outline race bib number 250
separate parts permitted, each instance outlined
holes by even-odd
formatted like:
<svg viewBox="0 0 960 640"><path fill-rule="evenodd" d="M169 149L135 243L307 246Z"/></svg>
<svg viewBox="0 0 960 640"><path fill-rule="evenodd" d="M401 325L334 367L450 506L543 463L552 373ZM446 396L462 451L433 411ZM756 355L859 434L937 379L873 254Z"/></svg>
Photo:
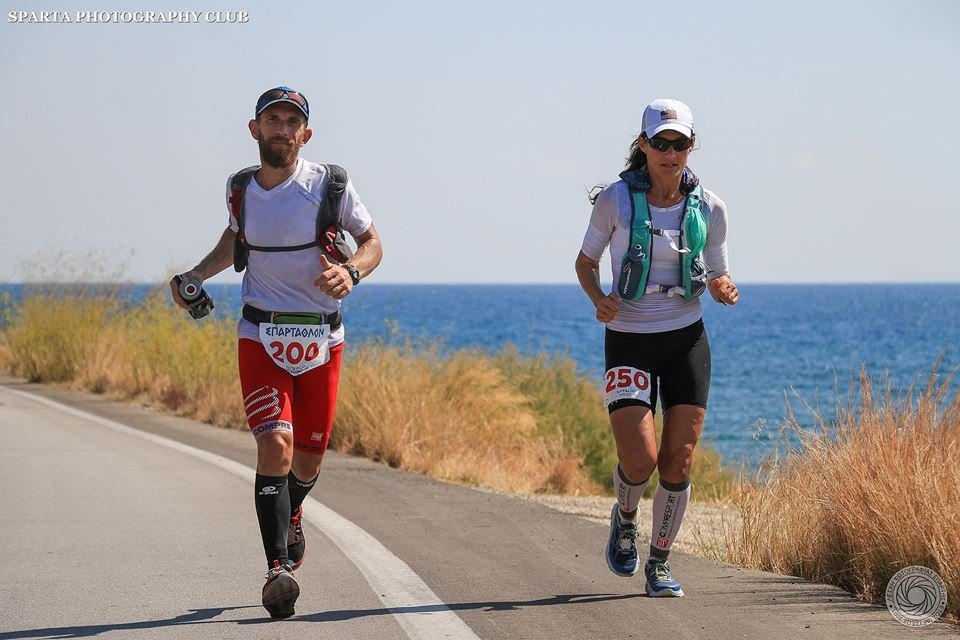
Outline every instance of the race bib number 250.
<svg viewBox="0 0 960 640"><path fill-rule="evenodd" d="M330 334L330 324L318 325L260 323L260 339L267 353L276 364L295 376L325 364L329 359L328 339Z"/></svg>
<svg viewBox="0 0 960 640"><path fill-rule="evenodd" d="M606 371L604 379L605 404L608 406L616 401L626 399L635 399L650 404L650 397L651 393L649 373L632 367L621 366L612 368Z"/></svg>

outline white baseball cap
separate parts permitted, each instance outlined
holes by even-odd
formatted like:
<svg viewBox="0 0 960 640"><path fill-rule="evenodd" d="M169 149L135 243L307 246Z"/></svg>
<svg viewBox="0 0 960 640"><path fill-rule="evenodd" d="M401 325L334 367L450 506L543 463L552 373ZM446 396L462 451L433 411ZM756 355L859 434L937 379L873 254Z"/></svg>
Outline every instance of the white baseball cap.
<svg viewBox="0 0 960 640"><path fill-rule="evenodd" d="M656 99L645 108L643 115L643 132L648 139L652 138L658 133L665 130L674 130L688 137L692 137L694 133L692 112L689 106L680 101L671 99Z"/></svg>

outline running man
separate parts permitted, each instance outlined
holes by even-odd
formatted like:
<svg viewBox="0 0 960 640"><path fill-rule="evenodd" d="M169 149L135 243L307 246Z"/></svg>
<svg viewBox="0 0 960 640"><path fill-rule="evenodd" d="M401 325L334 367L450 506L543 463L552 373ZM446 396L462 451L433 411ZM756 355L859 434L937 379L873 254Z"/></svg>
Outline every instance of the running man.
<svg viewBox="0 0 960 640"><path fill-rule="evenodd" d="M254 501L268 568L261 601L273 619L293 616L300 589L293 572L304 562L305 544L301 522L303 500L316 482L329 441L336 403L344 337L340 303L382 259L381 241L368 212L345 173L337 166L315 164L298 156L311 137L309 104L304 94L283 85L261 94L247 128L258 144L261 164L231 175L227 181L228 226L213 250L185 275L203 282L233 264L238 271L244 270L242 285L243 313L238 325L239 373L247 419L258 448ZM353 237L358 249L353 256L343 240L344 232ZM172 295L178 306L187 306L172 280Z"/></svg>

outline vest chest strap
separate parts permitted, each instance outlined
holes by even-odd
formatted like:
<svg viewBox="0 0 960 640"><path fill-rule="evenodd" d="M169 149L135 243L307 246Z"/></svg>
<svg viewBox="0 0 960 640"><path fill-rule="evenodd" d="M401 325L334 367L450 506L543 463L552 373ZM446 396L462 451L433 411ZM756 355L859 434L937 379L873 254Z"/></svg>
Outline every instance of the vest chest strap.
<svg viewBox="0 0 960 640"><path fill-rule="evenodd" d="M651 234L666 238L671 248L677 252L682 254L691 252L689 248L680 248L677 244L675 239L679 238L682 233L678 230L670 230L657 228L650 225L650 232Z"/></svg>
<svg viewBox="0 0 960 640"><path fill-rule="evenodd" d="M672 297L675 295L679 295L681 296L686 292L682 286L674 286L658 284L651 284L646 287L645 294L658 293L666 293L668 297Z"/></svg>

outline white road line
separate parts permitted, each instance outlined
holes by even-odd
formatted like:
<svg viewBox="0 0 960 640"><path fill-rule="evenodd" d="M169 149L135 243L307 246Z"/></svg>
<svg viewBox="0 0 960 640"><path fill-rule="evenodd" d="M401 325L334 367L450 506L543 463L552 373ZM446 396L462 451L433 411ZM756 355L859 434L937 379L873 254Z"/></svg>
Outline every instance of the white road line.
<svg viewBox="0 0 960 640"><path fill-rule="evenodd" d="M479 638L419 577L410 567L364 530L313 498L307 497L303 505L303 517L323 531L361 572L374 592L412 640L433 640L443 638L470 640ZM138 430L118 422L30 393L5 387L0 384L0 388L7 393L25 398L116 431L142 439L194 457L219 467L253 484L255 479L255 470L227 458L160 436Z"/></svg>

